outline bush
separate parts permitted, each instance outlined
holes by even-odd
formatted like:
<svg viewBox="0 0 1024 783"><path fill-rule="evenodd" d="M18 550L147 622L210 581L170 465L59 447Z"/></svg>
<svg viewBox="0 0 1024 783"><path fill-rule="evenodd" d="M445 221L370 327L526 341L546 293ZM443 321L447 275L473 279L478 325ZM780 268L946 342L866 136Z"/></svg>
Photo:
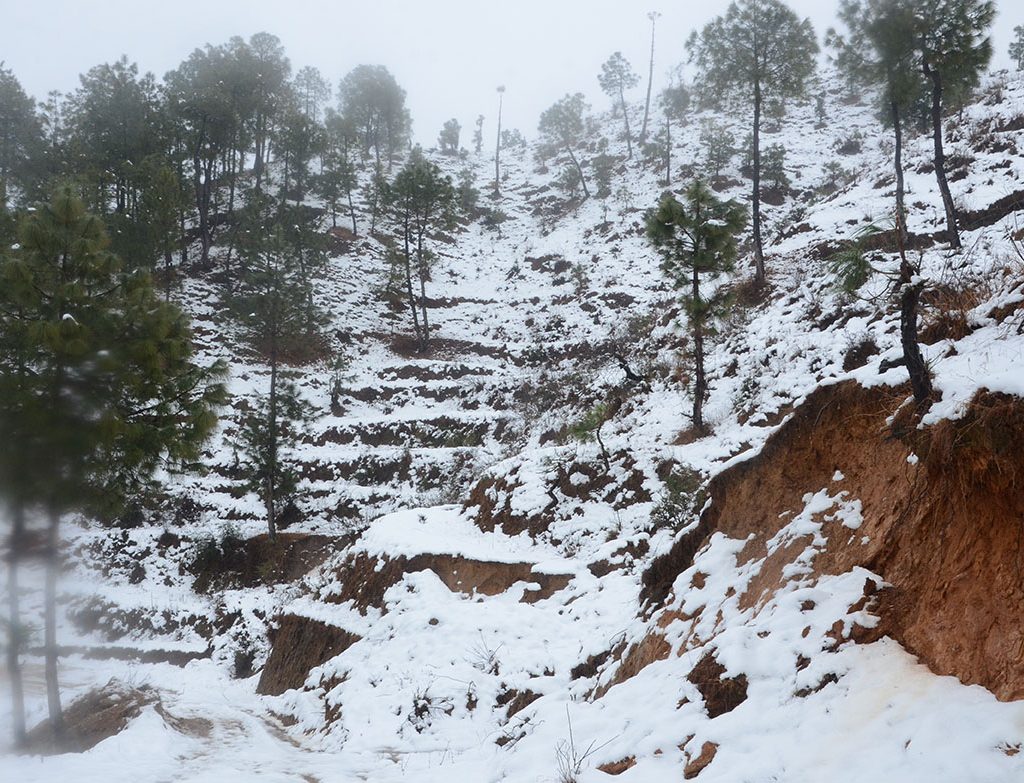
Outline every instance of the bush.
<svg viewBox="0 0 1024 783"><path fill-rule="evenodd" d="M676 465L665 479L665 492L651 512L651 523L656 528L668 527L678 529L685 526L703 507L707 499L705 480L702 473L686 465Z"/></svg>
<svg viewBox="0 0 1024 783"><path fill-rule="evenodd" d="M616 158L606 153L596 155L592 162L593 172L593 176L596 187L596 196L601 199L608 198L612 193L612 183Z"/></svg>
<svg viewBox="0 0 1024 783"><path fill-rule="evenodd" d="M765 149L762 156L762 179L771 191L782 192L788 189L791 183L785 169L787 152L784 146L780 144L772 144Z"/></svg>
<svg viewBox="0 0 1024 783"><path fill-rule="evenodd" d="M555 186L565 194L568 198L575 198L579 191L582 182L579 172L575 166L570 164L563 167L554 181Z"/></svg>

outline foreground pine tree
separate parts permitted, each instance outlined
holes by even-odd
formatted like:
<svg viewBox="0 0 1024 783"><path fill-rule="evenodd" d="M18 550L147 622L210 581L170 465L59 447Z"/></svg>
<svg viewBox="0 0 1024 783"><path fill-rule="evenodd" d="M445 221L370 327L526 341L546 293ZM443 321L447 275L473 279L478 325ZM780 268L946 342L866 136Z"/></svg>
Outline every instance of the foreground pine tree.
<svg viewBox="0 0 1024 783"><path fill-rule="evenodd" d="M702 280L715 277L732 269L737 253L738 236L747 224L747 212L737 201L720 201L705 183L697 179L685 189L682 203L671 194L664 195L656 208L648 211L646 218L646 237L662 256L662 270L681 294L682 304L688 319L693 345L693 367L694 371L692 419L694 432L704 434L706 430L703 414L703 405L708 389L705 371L705 341L714 319L724 311L726 299L717 291L709 297L701 288Z"/></svg>
<svg viewBox="0 0 1024 783"><path fill-rule="evenodd" d="M188 322L179 309L159 299L148 273L125 273L118 258L106 250L108 241L102 221L89 213L70 187L64 187L24 221L20 229L21 248L0 263L0 437L6 446L0 464L0 496L21 513L38 513L46 519L48 552L45 592L45 670L51 728L59 741L63 728L57 665L56 600L61 518L74 511L103 519L114 518L128 502L145 492L157 467L193 462L215 423L214 409L224 399L219 367L202 368L193 361Z"/></svg>

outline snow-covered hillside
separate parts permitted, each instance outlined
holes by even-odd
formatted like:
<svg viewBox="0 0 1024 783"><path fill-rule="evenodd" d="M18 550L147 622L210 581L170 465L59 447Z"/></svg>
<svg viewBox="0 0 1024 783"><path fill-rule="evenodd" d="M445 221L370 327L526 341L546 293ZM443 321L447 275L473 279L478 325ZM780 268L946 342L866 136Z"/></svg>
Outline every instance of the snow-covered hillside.
<svg viewBox="0 0 1024 783"><path fill-rule="evenodd" d="M1006 781L1024 778L1024 665L1019 557L1024 471L1024 259L1016 209L1024 207L1024 80L997 73L950 131L951 184L965 227L962 253L928 239L944 225L926 137L910 139L906 154L909 223L929 284L922 347L941 396L920 422L912 420L900 347L898 309L879 272L852 298L839 292L827 256L867 224L887 222L894 200L889 145L870 108L827 94L825 124L810 104L795 106L763 143L785 145L792 188L765 211L769 291L752 297L746 265L720 282L738 296L708 355L710 435L697 438L688 429L686 334L678 304L642 234L643 213L663 192L656 161L624 161L610 197L569 205L553 186L559 163L539 164L530 148L505 151L501 200L488 200L493 160L471 158L484 203L508 214L499 231L470 221L438 244L440 259L428 292L437 339L429 357L404 350L405 321L382 296L384 247L374 238L358 238L331 260L316 293L333 319L326 334L348 362L338 406L331 407L332 367L296 367L302 392L319 414L293 453L303 476L299 513L274 551L265 540L260 502L234 479L231 434L242 406L268 381L266 368L235 339L209 280L191 280L181 295L205 359L227 358L233 399L201 474L171 478L165 512L130 530L74 529L68 538L64 679L70 697L117 679L151 694L125 729L81 755L2 758L10 780L345 781L666 781ZM698 115L676 133L674 188L701 166ZM613 411L597 441L573 438L570 427L599 403ZM735 165L714 183L725 196L746 199L749 183ZM896 255L878 251L872 261L881 271L897 267ZM740 119L719 116L741 140L747 132ZM30 717L42 719L46 705L37 687ZM598 130L615 135L619 120L604 116ZM452 175L466 164L437 157Z"/></svg>

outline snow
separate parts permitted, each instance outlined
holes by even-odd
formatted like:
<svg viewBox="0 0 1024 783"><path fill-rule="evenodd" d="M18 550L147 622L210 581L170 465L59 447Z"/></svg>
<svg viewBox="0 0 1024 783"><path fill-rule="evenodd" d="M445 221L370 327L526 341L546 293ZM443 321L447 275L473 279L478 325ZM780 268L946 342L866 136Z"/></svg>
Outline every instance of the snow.
<svg viewBox="0 0 1024 783"><path fill-rule="evenodd" d="M291 453L303 475L302 519L288 531L337 536L339 550L300 581L197 595L184 565L201 534L219 538L228 525L244 538L263 532L260 499L235 489L229 438L242 402L252 402L269 378L220 308L213 283L191 279L181 295L193 317L201 360L228 359L233 402L205 459L209 472L171 477L173 496L198 500L197 518L182 526L167 519L116 535L82 526L69 534L75 569L60 585L69 609L102 600L123 636L113 640L62 617L61 638L86 646L210 653L182 667L69 657L63 661L67 700L115 676L158 689L168 715L210 721L209 733L182 731L150 707L123 732L84 754L42 759L0 755L3 780L344 781L547 781L557 779L558 749L571 735L580 754L592 745L580 782L608 779L596 766L635 755L638 764L618 777L627 783L676 779L706 741L720 746L700 781L1008 781L1024 775L1024 703L999 701L982 688L935 675L890 639L863 646L829 636L833 628L874 627L870 609L850 611L877 576L862 568L815 578L813 562L832 536L850 537L864 525L863 507L836 470L829 485L802 487L802 503L769 541L765 559L743 559L745 542L716 532L676 580L669 604L648 618L639 607L642 571L696 523L700 508L668 525L653 526L651 511L670 494L659 468L671 462L707 479L754 457L806 396L823 384L904 385L906 369L879 365L900 355L898 313L879 273L851 300L840 295L814 247L845 238L892 211L887 155L868 106L845 107L829 94L829 112L843 120L818 130L811 105L796 106L773 138L786 144L798 194L764 209L773 297L722 322L708 354L710 436L684 439L690 401L671 364L684 338L656 257L638 232L643 212L663 190L653 172L631 164L615 197L547 215L539 203L558 167L539 173L530 151L508 151L501 207L511 216L498 233L473 222L441 254L429 295L448 302L432 311L441 339L452 341L434 357L405 359L390 347L398 326L378 300L381 247L366 240L349 256L333 258L316 293L333 314L330 328L347 360L342 410L330 411L331 366L325 361L295 372L303 395L320 413ZM1007 220L965 234L963 255L932 247L922 255L922 274L932 282L982 281L984 293L966 315L971 333L923 347L940 396L921 426L960 416L979 388L1024 396L1022 311L997 321L992 311L1024 301ZM542 601L523 602L532 583L521 581L496 595L452 593L431 569L406 574L385 593L383 610L328 602L338 563L356 552L384 561L433 553L485 564L527 564L536 576L565 575L568 584ZM255 694L257 678L232 678L234 652L248 650L260 666L269 652L265 628L284 611L358 633L362 640L310 672L303 687L269 698ZM634 314L655 317L630 337L635 347L657 346L654 357L629 357L649 372L649 389L629 391L627 404L600 431L612 461L608 487L593 491L590 471L603 463L598 445L549 436L621 387L622 373L613 363L587 364ZM979 209L1019 188L1024 156L967 149L972 132L1024 114L1024 82L1006 83L1003 102L972 105L956 140L976 160L953 185L955 198ZM712 720L686 674L707 653L748 682L748 699ZM941 204L927 164L929 140L907 140L910 230L930 233L941 226ZM478 528L467 490L480 479L494 479L488 498L514 518L547 520L541 533ZM861 153L840 159L854 179L833 194L811 192L838 158L834 144L859 129L865 135ZM671 652L617 684L621 654L652 634L662 634ZM746 603L741 599L771 556L793 548L779 587ZM586 285L528 262L551 255L587 269ZM700 159L696 117L680 134L674 158L684 164ZM849 348L870 339L879 349L861 368L842 369ZM513 690L540 696L512 717L498 700ZM204 637L194 622L236 615L228 631ZM591 675L572 676L573 667L617 648ZM745 198L746 183L733 165L725 197ZM165 525L187 539L164 552L157 544ZM45 712L39 681L32 681L30 716ZM489 161L470 158L481 185L489 178ZM542 394L543 374L558 377L555 395ZM897 259L880 253L874 265L890 270ZM141 561L146 575L134 584L130 570ZM117 612L147 616L146 622L117 619ZM740 121L727 119L739 139L747 132ZM623 497L630 481L647 493ZM441 160L454 173L464 163Z"/></svg>

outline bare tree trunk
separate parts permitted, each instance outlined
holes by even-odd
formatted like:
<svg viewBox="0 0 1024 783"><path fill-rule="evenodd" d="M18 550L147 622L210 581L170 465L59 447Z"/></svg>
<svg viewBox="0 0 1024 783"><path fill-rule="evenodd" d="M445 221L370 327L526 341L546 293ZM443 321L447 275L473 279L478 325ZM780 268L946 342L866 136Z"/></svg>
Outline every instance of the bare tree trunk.
<svg viewBox="0 0 1024 783"><path fill-rule="evenodd" d="M752 148L753 168L752 209L752 218L755 264L755 283L759 286L763 286L766 281L766 275L762 240L760 202L760 184L761 166L760 143L760 126L762 105L762 98L760 81L755 79L754 90L754 120Z"/></svg>
<svg viewBox="0 0 1024 783"><path fill-rule="evenodd" d="M620 105L623 113L628 153L628 158L632 160L633 154L630 125L629 124L628 112L624 96L624 92L620 84Z"/></svg>
<svg viewBox="0 0 1024 783"><path fill-rule="evenodd" d="M501 133L503 99L504 87L498 88L499 98L499 103L497 125L495 160L495 193L500 193L500 155Z"/></svg>
<svg viewBox="0 0 1024 783"><path fill-rule="evenodd" d="M20 656L24 641L20 615L18 577L17 579L18 563L23 545L24 529L24 506L16 500L12 513L12 526L7 584L9 617L8 624L7 668L11 686L12 721L13 737L16 746L24 745L26 738L26 731L23 683Z"/></svg>
<svg viewBox="0 0 1024 783"><path fill-rule="evenodd" d="M44 594L44 663L48 710L51 729L55 739L60 740L64 733L64 725L60 694L58 673L57 618L57 581L60 561L59 542L60 513L55 507L49 510L47 555Z"/></svg>
<svg viewBox="0 0 1024 783"><path fill-rule="evenodd" d="M640 144L646 142L653 80L655 41L655 30L656 22L660 15L658 12L651 12L647 15L651 22L651 36L648 83L646 93L644 115L639 140Z"/></svg>
<svg viewBox="0 0 1024 783"><path fill-rule="evenodd" d="M918 310L920 298L924 285L922 281L915 280L918 270L908 261L903 233L897 230L897 245L901 261L899 283L903 287L900 302L900 331L904 362L907 368L915 401L920 409L931 397L933 391L931 373L920 351L918 336Z"/></svg>
<svg viewBox="0 0 1024 783"><path fill-rule="evenodd" d="M931 398L932 385L930 372L920 352L917 324L918 306L923 285L922 281L910 282L909 266L905 264L907 268L902 275L906 280L903 287L900 310L901 322L901 343L915 401L921 405Z"/></svg>
<svg viewBox="0 0 1024 783"><path fill-rule="evenodd" d="M962 246L957 225L956 214L945 170L945 159L942 136L942 98L943 90L941 74L930 67L925 59L924 64L924 73L932 82L931 114L934 150L934 165L936 177L943 203L946 218L948 238L953 248L960 249Z"/></svg>

